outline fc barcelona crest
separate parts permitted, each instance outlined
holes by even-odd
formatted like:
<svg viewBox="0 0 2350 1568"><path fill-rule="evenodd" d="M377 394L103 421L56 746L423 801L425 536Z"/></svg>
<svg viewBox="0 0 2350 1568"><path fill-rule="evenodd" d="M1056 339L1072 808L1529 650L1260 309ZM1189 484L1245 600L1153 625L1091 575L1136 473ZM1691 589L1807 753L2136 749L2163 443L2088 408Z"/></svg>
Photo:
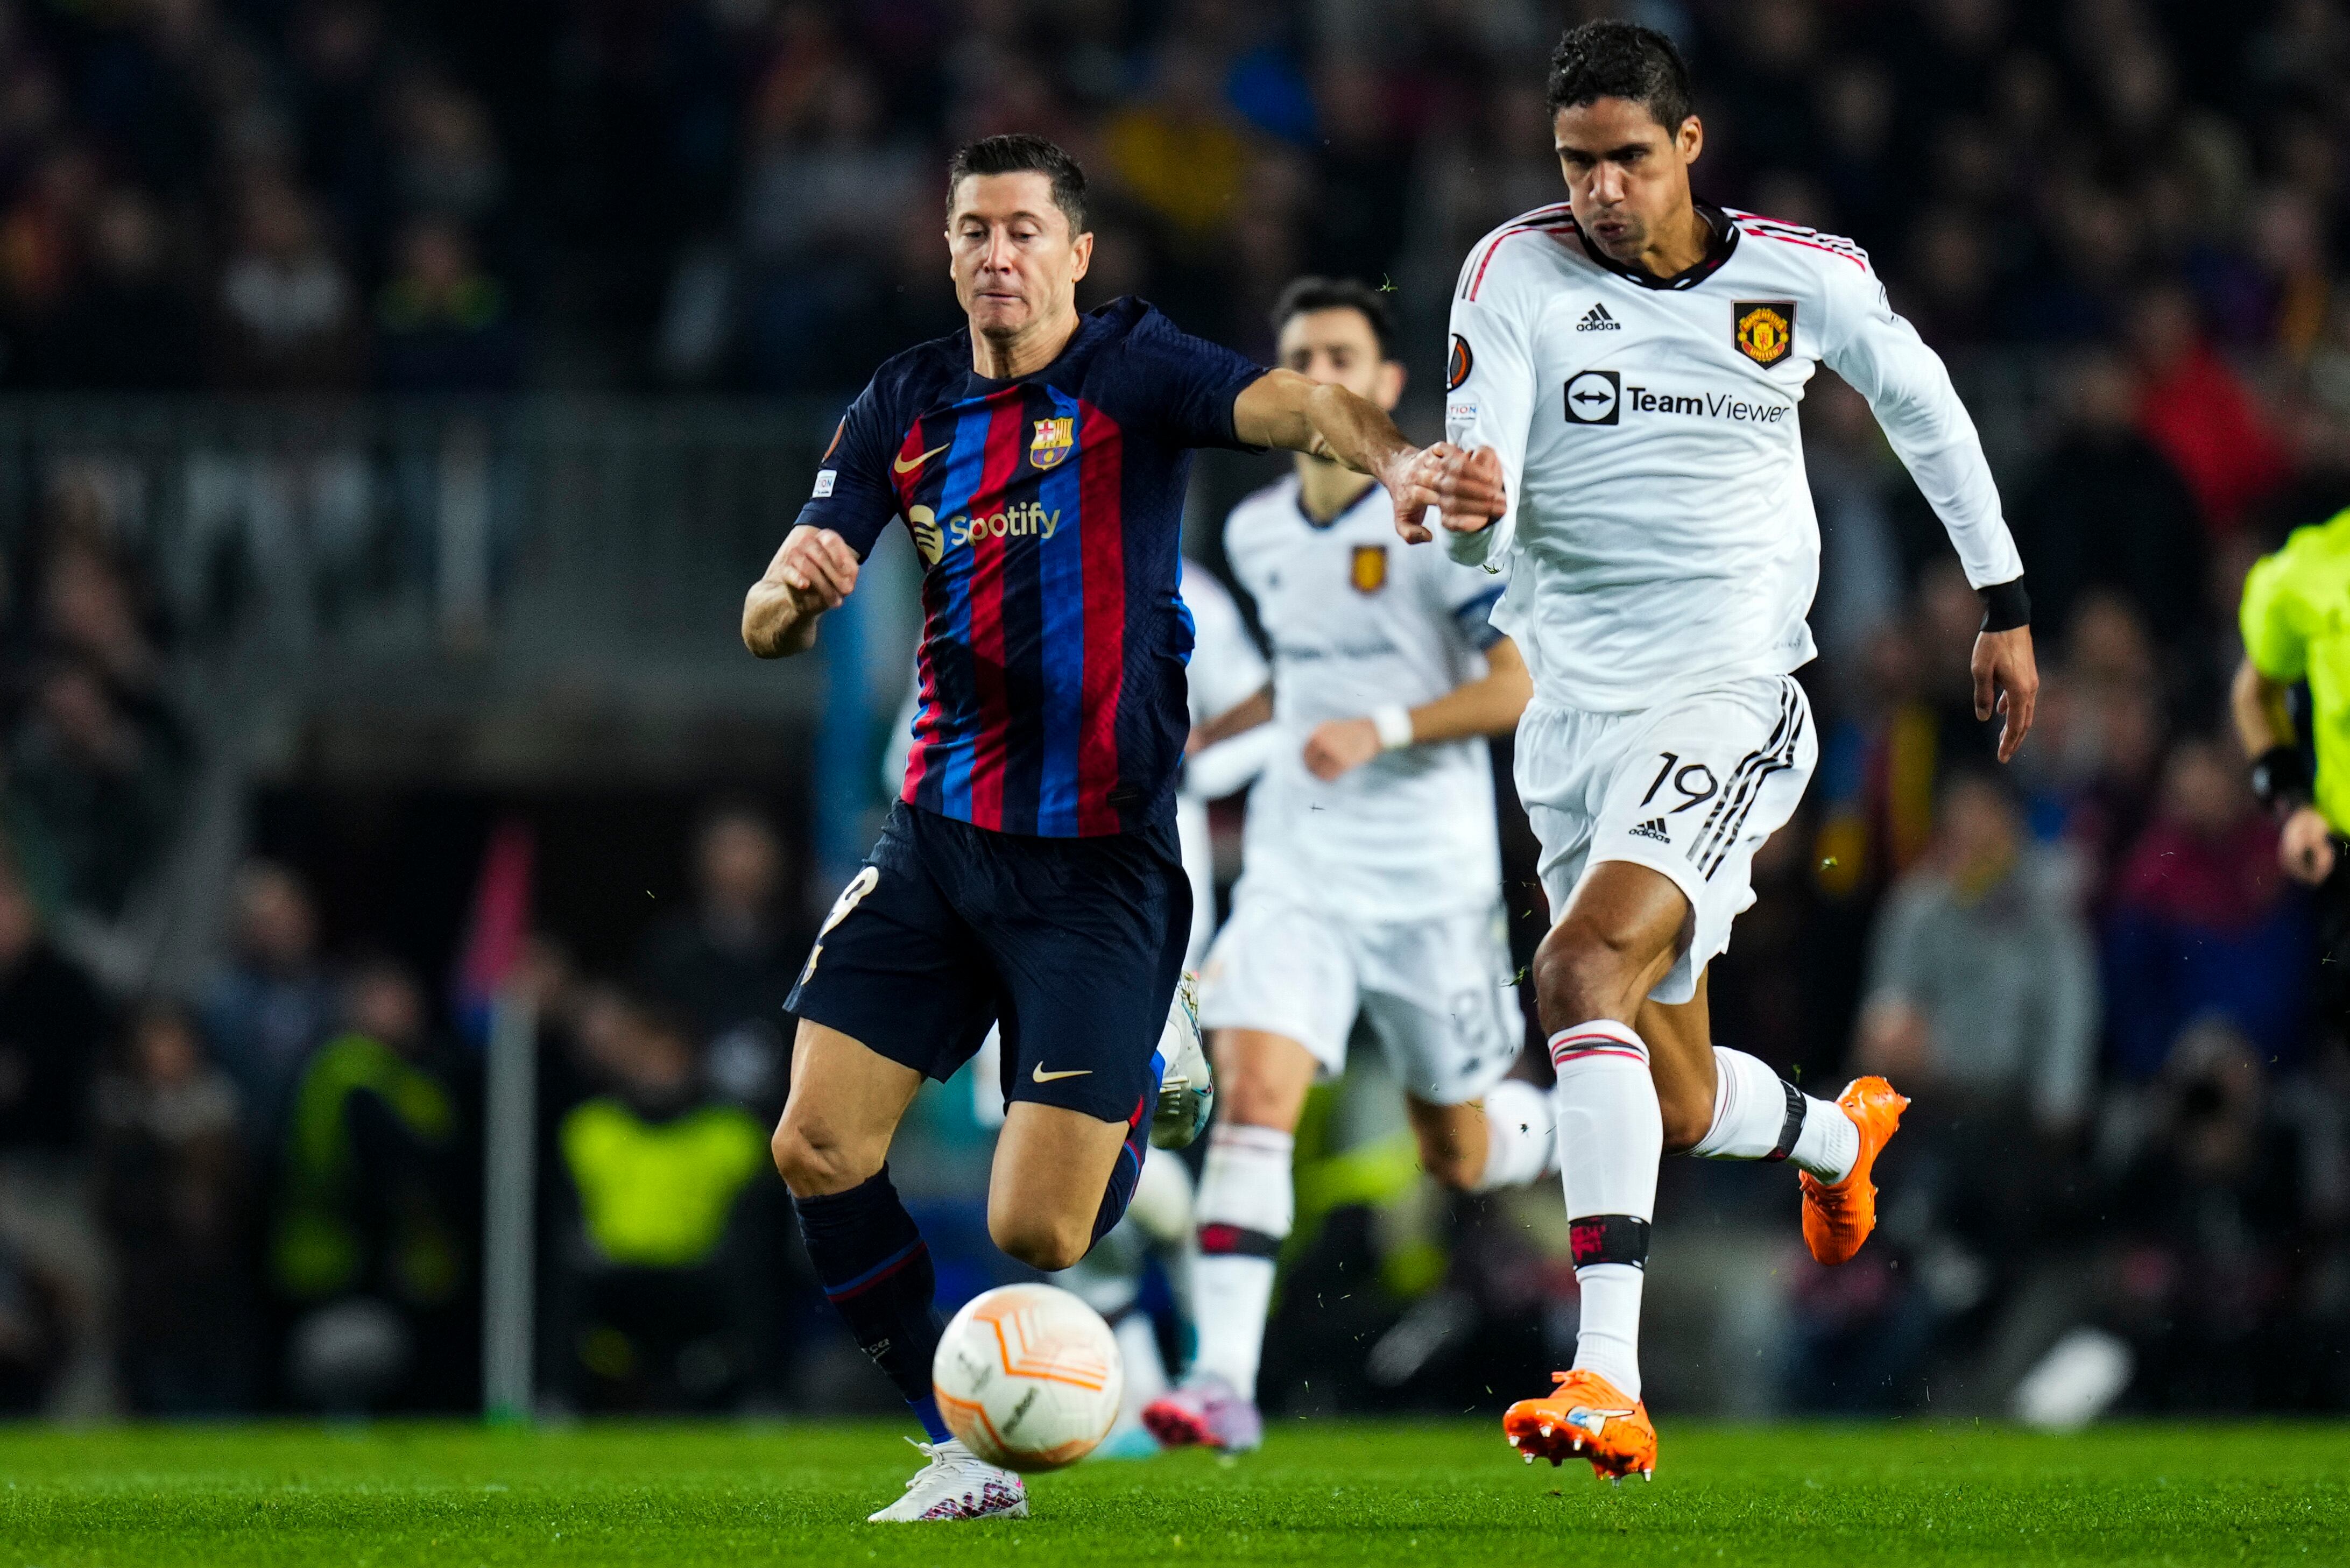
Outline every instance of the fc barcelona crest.
<svg viewBox="0 0 2350 1568"><path fill-rule="evenodd" d="M1787 358L1792 351L1795 301L1767 301L1763 302L1737 302L1733 306L1733 341L1739 351L1759 365L1769 369Z"/></svg>
<svg viewBox="0 0 2350 1568"><path fill-rule="evenodd" d="M1359 545L1353 547L1350 566L1350 583L1357 592L1367 595L1378 592L1387 582L1387 547L1383 545Z"/></svg>
<svg viewBox="0 0 2350 1568"><path fill-rule="evenodd" d="M1031 451L1031 462L1037 470L1049 470L1063 462L1075 447L1074 416L1035 421Z"/></svg>

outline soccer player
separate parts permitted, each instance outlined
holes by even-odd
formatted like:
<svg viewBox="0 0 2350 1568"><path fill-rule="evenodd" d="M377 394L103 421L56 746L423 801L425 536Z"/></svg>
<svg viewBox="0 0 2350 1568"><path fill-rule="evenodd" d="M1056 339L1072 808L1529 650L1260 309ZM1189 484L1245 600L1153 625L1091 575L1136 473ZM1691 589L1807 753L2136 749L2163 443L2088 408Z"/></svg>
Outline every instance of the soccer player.
<svg viewBox="0 0 2350 1568"><path fill-rule="evenodd" d="M1907 1102L1879 1078L1856 1079L1834 1104L1804 1096L1752 1056L1711 1046L1702 975L1748 905L1752 854L1793 814L1817 753L1807 701L1791 674L1815 653L1804 619L1816 584L1819 540L1804 473L1796 407L1814 367L1825 362L1860 392L1946 529L1986 609L1970 663L1978 718L2004 715L1998 756L2010 760L2030 727L2037 685L2022 568L1974 430L1939 360L1896 314L1859 246L1805 227L1693 202L1689 172L1704 142L1683 61L1662 34L1605 20L1568 31L1553 58L1547 97L1569 200L1503 224L1468 255L1453 297L1445 447L1437 481L1446 546L1457 561L1507 566L1510 585L1493 619L1523 649L1536 692L1517 734L1516 783L1542 845L1540 870L1555 921L1534 962L1538 1010L1557 1072L1558 1143L1582 1306L1576 1355L1551 1396L1511 1407L1504 1431L1531 1459L1581 1454L1609 1477L1653 1470L1656 1436L1640 1399L1637 1330L1659 1153L1791 1160L1799 1168L1804 1236L1822 1263L1847 1260L1874 1228L1873 1164Z"/></svg>
<svg viewBox="0 0 2350 1568"><path fill-rule="evenodd" d="M1274 649L1274 678L1252 711L1228 714L1209 734L1268 719L1278 736L1248 803L1244 873L1202 976L1201 1023L1211 1029L1221 1106L1195 1202L1199 1254L1191 1277L1199 1352L1184 1384L1145 1407L1144 1420L1164 1443L1251 1450L1263 1440L1255 1388L1277 1252L1294 1220L1293 1132L1316 1074L1339 1074L1357 1016L1379 1037L1402 1086L1424 1168L1447 1185L1478 1190L1531 1180L1545 1169L1555 1144L1547 1093L1507 1077L1523 1033L1508 959L1488 737L1514 727L1530 691L1522 659L1487 622L1502 587L1493 575L1395 545L1393 504L1372 479L1318 456L1299 454L1292 474L1242 502L1226 523L1226 552ZM1306 277L1286 289L1274 313L1280 364L1392 409L1404 388L1386 300L1362 284Z"/></svg>
<svg viewBox="0 0 2350 1568"><path fill-rule="evenodd" d="M1174 1083L1205 1067L1158 1057L1191 921L1170 817L1187 730L1183 667L1192 633L1178 591L1180 524L1191 448L1273 446L1325 452L1386 482L1400 511L1427 505L1421 454L1373 403L1184 335L1149 305L1125 298L1080 317L1073 297L1091 255L1082 171L1040 137L990 137L960 150L948 168L947 259L970 328L890 358L852 405L822 462L809 503L744 604L742 636L756 656L788 657L812 647L822 616L855 589L860 561L892 517L905 518L924 566L923 705L900 798L866 864L832 906L789 1003L800 1020L774 1158L796 1201L812 1264L854 1335L920 1416L928 1463L878 1520L967 1519L1026 1511L1023 1483L951 1441L931 1399L931 1368L940 1332L928 1252L885 1169L891 1136L923 1077L947 1078L1000 1019L1008 1111L991 1168L989 1231L1004 1251L1044 1271L1068 1268L1116 1222L1131 1197L1155 1104L1184 1126L1198 1102Z"/></svg>

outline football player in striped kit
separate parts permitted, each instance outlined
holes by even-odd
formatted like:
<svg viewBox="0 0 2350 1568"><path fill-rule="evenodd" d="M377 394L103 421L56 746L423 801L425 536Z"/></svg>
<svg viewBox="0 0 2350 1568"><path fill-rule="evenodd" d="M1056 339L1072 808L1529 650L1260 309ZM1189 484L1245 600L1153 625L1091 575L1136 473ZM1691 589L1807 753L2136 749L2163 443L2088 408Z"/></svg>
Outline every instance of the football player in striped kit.
<svg viewBox="0 0 2350 1568"><path fill-rule="evenodd" d="M901 795L872 852L826 919L788 1005L799 1020L775 1160L795 1199L811 1263L845 1323L924 1425L926 1466L875 1522L963 1520L1026 1512L1024 1484L952 1440L931 1396L931 1365L941 1334L929 1252L885 1168L891 1140L923 1077L949 1078L1000 1021L1008 1107L991 1168L988 1226L1003 1251L1044 1271L1068 1268L1118 1222L1135 1193L1146 1140L1188 1143L1203 1119L1207 1071L1192 1029L1168 1027L1191 927L1191 888L1177 851L1173 802L1190 723L1183 673L1194 630L1179 590L1180 520L1191 451L1207 446L1326 452L1385 482L1402 519L1429 506L1428 459L1370 402L1183 334L1153 307L1128 296L1080 317L1074 293L1090 261L1083 171L1064 151L1035 136L1003 135L965 146L948 169L947 259L969 328L889 359L847 412L795 525L744 601L743 639L763 659L806 652L886 525L902 517L924 563L921 702Z"/></svg>
<svg viewBox="0 0 2350 1568"><path fill-rule="evenodd" d="M1702 979L1747 906L1753 853L1794 813L1817 753L1808 703L1792 674L1815 653L1804 618L1817 582L1819 539L1804 478L1796 407L1814 367L1825 362L1861 393L1949 534L1986 609L1971 663L1978 718L2004 717L1998 754L2009 760L2030 727L2037 685L2022 568L1976 434L1940 361L1891 308L1864 252L1846 239L1692 200L1689 172L1704 142L1684 65L1669 38L1636 25L1604 20L1570 30L1554 57L1547 97L1569 202L1526 214L1492 234L1467 257L1452 301L1446 443L1438 484L1444 545L1457 561L1506 569L1510 585L1493 620L1522 649L1535 686L1514 753L1518 790L1543 846L1540 871L1555 921L1534 964L1539 1012L1558 1073L1558 1143L1583 1311L1575 1362L1550 1396L1513 1406L1504 1430L1528 1459L1583 1457L1610 1478L1653 1470L1657 1438L1640 1397L1637 1327L1659 1154L1793 1161L1801 1172L1803 1232L1822 1263L1849 1258L1874 1227L1873 1161L1908 1103L1880 1078L1858 1079L1834 1103L1806 1096L1754 1057L1711 1045ZM1399 519L1407 540L1430 533Z"/></svg>

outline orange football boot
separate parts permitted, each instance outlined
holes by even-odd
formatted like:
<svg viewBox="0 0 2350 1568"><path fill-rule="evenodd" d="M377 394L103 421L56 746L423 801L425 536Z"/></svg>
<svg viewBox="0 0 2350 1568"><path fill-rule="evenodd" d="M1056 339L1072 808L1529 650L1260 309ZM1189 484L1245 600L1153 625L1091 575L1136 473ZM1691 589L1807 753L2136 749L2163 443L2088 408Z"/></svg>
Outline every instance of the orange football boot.
<svg viewBox="0 0 2350 1568"><path fill-rule="evenodd" d="M1841 1181L1828 1186L1806 1172L1801 1174L1803 1232L1812 1256L1823 1265L1840 1264L1854 1256L1872 1232L1876 1222L1876 1190L1870 1179L1874 1162L1895 1131L1909 1102L1881 1077L1872 1075L1855 1079L1835 1102L1856 1125L1860 1147L1852 1168Z"/></svg>
<svg viewBox="0 0 2350 1568"><path fill-rule="evenodd" d="M1537 1458L1548 1457L1555 1468L1572 1456L1586 1459L1597 1475L1617 1482L1635 1471L1653 1480L1658 1437L1643 1404L1627 1397L1611 1383L1590 1370L1554 1373L1555 1389L1547 1397L1517 1401L1503 1415L1505 1438L1532 1464Z"/></svg>

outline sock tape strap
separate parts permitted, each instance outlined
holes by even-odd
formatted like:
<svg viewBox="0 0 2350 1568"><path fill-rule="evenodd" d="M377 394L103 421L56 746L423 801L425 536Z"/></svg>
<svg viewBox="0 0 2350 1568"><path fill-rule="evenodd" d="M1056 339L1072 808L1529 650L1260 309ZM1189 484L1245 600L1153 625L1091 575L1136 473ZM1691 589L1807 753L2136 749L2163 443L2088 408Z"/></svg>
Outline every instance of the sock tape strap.
<svg viewBox="0 0 2350 1568"><path fill-rule="evenodd" d="M1786 1099L1785 1116L1777 1142L1765 1158L1773 1162L1785 1160L1791 1154L1799 1137L1806 1115L1805 1096L1792 1084L1781 1079L1780 1084Z"/></svg>
<svg viewBox="0 0 2350 1568"><path fill-rule="evenodd" d="M1573 1265L1577 1269L1600 1263L1624 1263L1644 1268L1649 1247L1650 1221L1636 1216L1617 1214L1570 1218L1570 1243Z"/></svg>

